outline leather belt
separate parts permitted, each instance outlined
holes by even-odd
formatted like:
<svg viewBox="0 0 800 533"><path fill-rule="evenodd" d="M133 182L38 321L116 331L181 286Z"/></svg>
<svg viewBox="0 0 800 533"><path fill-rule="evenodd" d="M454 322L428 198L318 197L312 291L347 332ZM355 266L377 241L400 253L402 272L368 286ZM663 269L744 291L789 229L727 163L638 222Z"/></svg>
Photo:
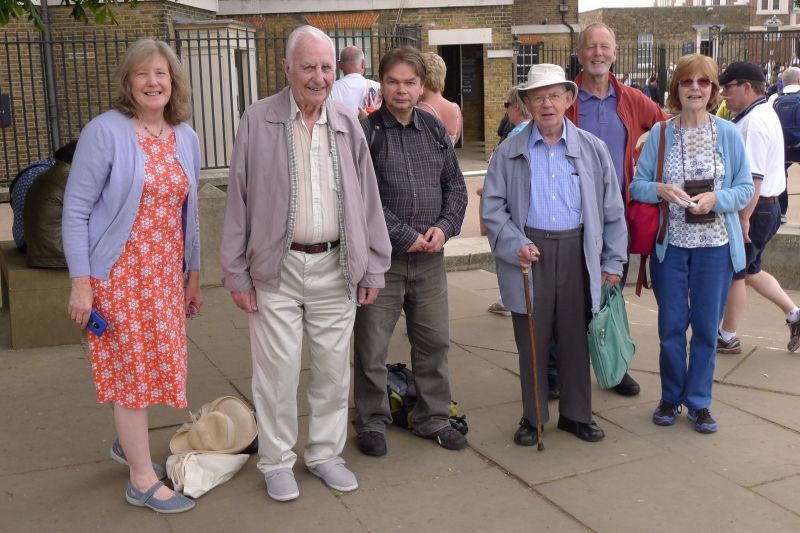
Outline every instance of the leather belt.
<svg viewBox="0 0 800 533"><path fill-rule="evenodd" d="M303 244L292 242L290 246L291 250L297 251L309 254L314 254L326 252L340 245L340 239L335 241L312 244Z"/></svg>
<svg viewBox="0 0 800 533"><path fill-rule="evenodd" d="M778 197L766 197L760 196L757 203L760 204L770 204L777 203L778 201Z"/></svg>

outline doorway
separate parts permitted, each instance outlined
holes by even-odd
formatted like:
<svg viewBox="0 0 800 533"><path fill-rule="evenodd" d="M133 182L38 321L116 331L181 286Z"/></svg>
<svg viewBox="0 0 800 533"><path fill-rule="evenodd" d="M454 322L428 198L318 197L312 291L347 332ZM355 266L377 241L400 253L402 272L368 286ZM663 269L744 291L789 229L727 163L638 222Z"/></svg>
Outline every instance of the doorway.
<svg viewBox="0 0 800 533"><path fill-rule="evenodd" d="M484 141L484 110L483 87L483 44L468 44L466 45L444 45L439 47L438 53L444 60L447 66L447 71L443 96L447 99L460 105L463 117L462 136L459 145L463 147L465 142Z"/></svg>

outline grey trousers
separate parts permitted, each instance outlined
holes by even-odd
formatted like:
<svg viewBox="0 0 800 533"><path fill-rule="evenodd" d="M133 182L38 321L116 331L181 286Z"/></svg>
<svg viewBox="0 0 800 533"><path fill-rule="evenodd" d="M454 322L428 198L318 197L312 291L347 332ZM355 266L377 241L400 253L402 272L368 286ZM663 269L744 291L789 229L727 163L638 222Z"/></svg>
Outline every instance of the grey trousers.
<svg viewBox="0 0 800 533"><path fill-rule="evenodd" d="M444 254L415 253L393 256L390 269L385 275L385 287L381 290L375 303L357 309L354 330L354 401L358 414L353 423L358 432L369 431L385 432L385 428L392 420L387 393L387 372L385 367L389 342L401 312L405 312L407 331L411 347L411 360L418 400L414 409L412 421L415 433L428 436L448 425L448 411L451 398L450 393L447 358L449 341L447 283L444 262Z"/></svg>
<svg viewBox="0 0 800 533"><path fill-rule="evenodd" d="M556 361L561 387L559 413L570 419L587 423L592 420L590 370L587 339L587 331L591 300L583 251L582 230L546 231L526 228L526 235L534 242L541 254L538 261L531 267L533 294L532 306L536 345L540 408L543 424L549 420L547 370L551 338L558 343L558 355ZM532 425L536 424L535 405L533 399L532 355L526 314L512 313L512 323L519 356L520 375L523 406L523 415Z"/></svg>

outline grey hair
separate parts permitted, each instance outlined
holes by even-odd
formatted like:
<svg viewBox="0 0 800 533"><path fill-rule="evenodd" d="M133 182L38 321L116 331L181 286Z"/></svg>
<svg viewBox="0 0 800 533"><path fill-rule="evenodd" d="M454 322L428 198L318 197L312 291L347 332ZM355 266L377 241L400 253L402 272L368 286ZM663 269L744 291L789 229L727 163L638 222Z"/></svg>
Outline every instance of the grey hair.
<svg viewBox="0 0 800 533"><path fill-rule="evenodd" d="M507 97L507 102L509 103L509 107L515 107L523 116L528 121L532 119L530 112L527 107L524 103L520 95L518 88L520 86L512 86L509 91Z"/></svg>
<svg viewBox="0 0 800 533"><path fill-rule="evenodd" d="M782 79L784 87L791 84L797 85L800 84L800 68L793 66L786 69L782 74Z"/></svg>
<svg viewBox="0 0 800 533"><path fill-rule="evenodd" d="M336 65L335 48L333 41L326 33L315 27L308 25L303 25L293 30L287 40L285 52L285 58L287 65L291 66L292 62L292 57L297 44L303 37L325 41L331 46L331 53L332 65Z"/></svg>
<svg viewBox="0 0 800 533"><path fill-rule="evenodd" d="M359 47L355 46L348 46L343 49L340 53L339 62L347 64L352 64L356 66L360 65L361 61L365 59L364 53Z"/></svg>

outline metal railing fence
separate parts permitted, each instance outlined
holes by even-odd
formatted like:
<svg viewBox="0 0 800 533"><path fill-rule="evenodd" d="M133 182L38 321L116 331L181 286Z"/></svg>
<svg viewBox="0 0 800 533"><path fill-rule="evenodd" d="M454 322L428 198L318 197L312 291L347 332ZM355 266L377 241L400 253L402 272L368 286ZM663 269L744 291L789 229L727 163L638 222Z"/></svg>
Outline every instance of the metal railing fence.
<svg viewBox="0 0 800 533"><path fill-rule="evenodd" d="M288 35L270 35L255 30L186 24L177 25L173 35L152 36L168 42L180 57L192 88L193 118L189 121L200 137L203 169L227 168L239 117L250 103L280 91L287 84L281 63ZM43 44L39 32L0 32L0 102L10 102L10 113L0 113L0 184L7 182L32 161L49 156L56 147L51 147L43 57ZM90 32L64 32L51 36L58 110L58 133L62 144L78 137L83 126L93 117L109 109L116 92L113 82L114 70L128 46L143 36L126 31L100 31ZM376 77L379 58L393 47L405 45L419 46L419 26L392 29L376 28L358 33L351 30L332 30L328 32L335 44L337 57L341 48L354 44L362 48L368 56L368 76Z"/></svg>
<svg viewBox="0 0 800 533"><path fill-rule="evenodd" d="M685 54L697 51L715 59L721 68L733 61L747 60L755 62L771 73L779 66L800 63L800 31L730 32L712 32L702 41L699 50L693 42L677 44L657 43L642 45L621 43L618 48L614 71L620 79L627 75L633 83L643 87L651 74L658 74L664 85L679 58ZM538 44L518 45L515 50L514 78L516 83L524 81L531 65L541 63L552 63L560 65L570 74L570 66L574 75L578 71L570 49L548 47Z"/></svg>

